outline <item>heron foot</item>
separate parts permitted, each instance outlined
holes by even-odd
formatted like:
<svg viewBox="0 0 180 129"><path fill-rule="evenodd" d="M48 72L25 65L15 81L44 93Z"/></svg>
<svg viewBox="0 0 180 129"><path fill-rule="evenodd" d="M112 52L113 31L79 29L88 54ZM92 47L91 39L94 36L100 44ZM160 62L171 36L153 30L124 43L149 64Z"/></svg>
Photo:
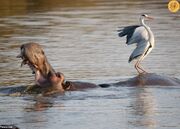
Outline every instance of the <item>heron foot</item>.
<svg viewBox="0 0 180 129"><path fill-rule="evenodd" d="M140 62L137 62L135 65L135 67L139 74L145 74L149 72L146 72L140 64Z"/></svg>
<svg viewBox="0 0 180 129"><path fill-rule="evenodd" d="M149 73L145 71L144 71L140 73L138 74L140 75L144 75Z"/></svg>

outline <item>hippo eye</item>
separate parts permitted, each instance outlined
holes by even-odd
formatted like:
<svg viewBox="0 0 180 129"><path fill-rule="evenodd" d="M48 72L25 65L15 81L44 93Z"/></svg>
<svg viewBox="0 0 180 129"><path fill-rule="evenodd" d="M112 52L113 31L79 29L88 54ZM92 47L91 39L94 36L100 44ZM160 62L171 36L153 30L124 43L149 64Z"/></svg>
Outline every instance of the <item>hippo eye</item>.
<svg viewBox="0 0 180 129"><path fill-rule="evenodd" d="M63 84L63 88L66 90L69 90L70 89L72 85L71 82L67 81Z"/></svg>

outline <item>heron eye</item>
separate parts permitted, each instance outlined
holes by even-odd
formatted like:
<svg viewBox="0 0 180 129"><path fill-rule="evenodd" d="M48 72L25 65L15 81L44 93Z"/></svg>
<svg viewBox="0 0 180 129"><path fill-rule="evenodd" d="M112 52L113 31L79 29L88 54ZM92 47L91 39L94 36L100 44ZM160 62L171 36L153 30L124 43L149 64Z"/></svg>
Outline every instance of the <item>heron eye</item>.
<svg viewBox="0 0 180 129"><path fill-rule="evenodd" d="M144 15L140 15L143 16L145 17L145 14L142 14Z"/></svg>
<svg viewBox="0 0 180 129"><path fill-rule="evenodd" d="M146 14L141 15L144 17L148 17L148 15Z"/></svg>

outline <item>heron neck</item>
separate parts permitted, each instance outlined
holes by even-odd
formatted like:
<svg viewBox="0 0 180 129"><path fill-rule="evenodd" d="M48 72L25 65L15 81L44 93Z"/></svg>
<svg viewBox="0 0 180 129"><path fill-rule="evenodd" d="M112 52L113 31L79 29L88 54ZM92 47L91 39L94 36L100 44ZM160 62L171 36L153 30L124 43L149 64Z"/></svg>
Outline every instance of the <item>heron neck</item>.
<svg viewBox="0 0 180 129"><path fill-rule="evenodd" d="M149 41L152 46L154 44L152 44L154 41L154 37L152 32L149 26L147 26L144 22L144 18L142 17L141 16L140 21L141 25L143 25L147 31L148 33L148 38L149 36L148 41Z"/></svg>

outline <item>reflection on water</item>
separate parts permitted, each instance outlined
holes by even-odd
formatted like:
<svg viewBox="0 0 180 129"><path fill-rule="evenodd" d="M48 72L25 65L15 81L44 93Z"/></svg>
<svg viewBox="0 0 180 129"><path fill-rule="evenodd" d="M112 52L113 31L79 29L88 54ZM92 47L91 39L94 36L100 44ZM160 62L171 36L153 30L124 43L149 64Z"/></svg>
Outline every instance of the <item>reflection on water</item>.
<svg viewBox="0 0 180 129"><path fill-rule="evenodd" d="M47 97L37 96L38 97L34 97L33 100L36 102L31 105L28 105L25 109L26 112L35 111L42 111L52 107L54 102L53 103L53 99Z"/></svg>
<svg viewBox="0 0 180 129"><path fill-rule="evenodd" d="M19 46L23 43L32 41L40 43L43 47L49 60L55 69L64 73L68 80L84 80L97 83L112 82L125 79L137 74L132 64L127 63L128 58L134 46L125 46L125 39L118 37L116 30L121 26L139 24L139 15L143 13L147 13L155 17L155 20L146 22L152 29L154 33L156 42L155 48L149 56L143 61L143 65L148 71L157 73L166 74L170 76L180 77L180 57L179 59L180 51L179 43L180 27L179 20L180 16L180 12L173 14L167 10L167 1L160 1L150 0L152 1L132 0L125 1L119 0L76 0L72 2L72 0L2 0L0 6L0 86L19 86L32 85L34 79L28 67L20 68L20 61L15 57L19 52ZM177 87L165 88L130 88L120 87L118 88L98 89L81 92L74 92L68 93L64 96L61 96L45 98L41 96L7 97L0 97L0 124L8 123L17 125L22 128L31 128L46 129L63 127L67 129L78 128L98 129L111 128L170 128L178 128L180 112L179 111L179 90Z"/></svg>
<svg viewBox="0 0 180 129"><path fill-rule="evenodd" d="M131 94L130 92L131 97L136 98L132 100L133 102L131 104L132 108L132 112L131 113L136 116L136 117L132 123L133 124L136 126L143 126L153 128L157 127L156 126L157 122L154 117L155 116L157 111L156 107L155 98L153 98L152 94L153 93L146 91L150 89L139 88L132 90Z"/></svg>
<svg viewBox="0 0 180 129"><path fill-rule="evenodd" d="M170 128L172 127L178 129L179 121L180 116L178 115L180 106L176 103L179 101L179 88L175 88L170 87L164 88L131 88L125 87L117 88L113 87L108 89L104 88L103 89L99 88L93 90L87 91L79 91L71 93L68 93L64 96L50 97L34 96L14 97L16 98L8 97L1 97L0 102L1 103L0 108L0 121L3 123L13 123L17 125L22 128L26 128L28 129L33 128L44 129L57 128L60 126L68 129L75 128L87 128L89 129L98 128L102 129L107 128L138 128L146 129L148 128L153 129L158 128Z"/></svg>

